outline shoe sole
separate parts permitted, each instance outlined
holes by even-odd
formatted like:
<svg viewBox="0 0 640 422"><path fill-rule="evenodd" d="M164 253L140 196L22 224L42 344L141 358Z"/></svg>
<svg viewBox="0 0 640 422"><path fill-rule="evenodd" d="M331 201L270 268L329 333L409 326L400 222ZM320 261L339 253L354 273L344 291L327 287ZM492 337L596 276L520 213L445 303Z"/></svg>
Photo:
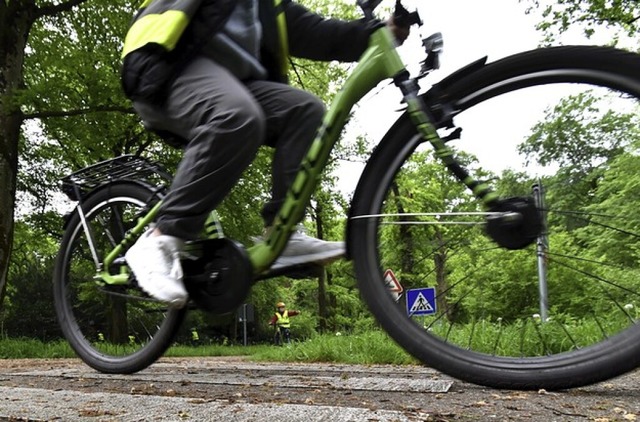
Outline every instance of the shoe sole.
<svg viewBox="0 0 640 422"><path fill-rule="evenodd" d="M331 251L329 252L319 253L310 255L287 257L282 257L278 258L271 268L271 270L278 270L289 267L304 264L311 264L326 265L339 259L345 256L345 251Z"/></svg>

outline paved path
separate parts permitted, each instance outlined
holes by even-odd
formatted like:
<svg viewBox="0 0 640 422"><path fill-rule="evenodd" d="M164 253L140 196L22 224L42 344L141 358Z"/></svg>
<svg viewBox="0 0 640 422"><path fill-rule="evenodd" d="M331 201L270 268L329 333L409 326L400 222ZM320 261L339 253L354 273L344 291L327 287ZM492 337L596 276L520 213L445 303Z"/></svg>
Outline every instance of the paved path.
<svg viewBox="0 0 640 422"><path fill-rule="evenodd" d="M164 359L142 372L131 375L106 375L93 371L77 360L51 360L5 361L0 370L0 421L28 420L33 421L57 420L68 421L205 421L367 421L459 421L486 420L573 421L640 421L640 374L636 373L596 386L559 393L503 391L487 389L453 380L427 368L417 367L253 363L231 358L204 358L200 359Z"/></svg>

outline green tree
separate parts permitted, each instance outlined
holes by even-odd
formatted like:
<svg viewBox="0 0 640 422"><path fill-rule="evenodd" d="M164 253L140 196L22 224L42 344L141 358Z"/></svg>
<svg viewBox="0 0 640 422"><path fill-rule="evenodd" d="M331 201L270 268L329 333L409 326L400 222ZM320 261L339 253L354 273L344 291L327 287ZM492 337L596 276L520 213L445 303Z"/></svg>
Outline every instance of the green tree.
<svg viewBox="0 0 640 422"><path fill-rule="evenodd" d="M0 163L1 196L0 210L0 305L7 283L6 278L16 197L20 197L22 221L56 239L62 226L56 215L61 209L51 209L57 202L57 181L60 176L100 160L127 153L140 154L160 160L171 168L179 160L180 152L164 146L144 128L121 92L119 77L119 51L128 23L139 2L130 0L115 4L108 0L81 0L59 1L31 0L8 0L0 4L0 50L3 54L0 64L0 150L3 154ZM219 209L226 234L243 242L250 242L250 236L263 230L257 204L263 201L269 191L270 177L269 165L270 151L264 150ZM332 63L316 63L296 59L291 76L292 82L318 95L328 104L346 73L346 66ZM333 238L343 237L332 226L342 227L340 213L345 207L332 179L327 177L315 199L311 214L318 233ZM356 17L354 6L348 2L337 3L326 0L310 0L302 2L310 8L326 15L348 19ZM35 242L31 244L35 253L40 246ZM332 276L330 272L325 282L330 283Z"/></svg>
<svg viewBox="0 0 640 422"><path fill-rule="evenodd" d="M14 214L17 192L27 193L28 202L42 210L50 199L54 182L63 172L80 167L101 158L107 158L126 151L138 151L140 147L148 144L150 137L146 135L136 120L118 117L132 112L120 92L118 77L118 52L125 24L134 9L131 2L114 4L104 0L80 0L58 1L32 0L8 0L0 3L0 127L0 276L0 304L6 290L8 265L12 242Z"/></svg>
<svg viewBox="0 0 640 422"><path fill-rule="evenodd" d="M574 26L580 27L589 38L598 30L604 28L616 28L624 34L631 37L637 37L640 21L640 4L634 0L603 1L598 0L525 0L532 4L532 8L541 9L543 20L536 26L546 34L549 41L555 40L556 34L562 34Z"/></svg>
<svg viewBox="0 0 640 422"><path fill-rule="evenodd" d="M45 17L54 16L69 10L85 0L71 0L64 2L50 2L31 0L6 0L0 3L0 197L0 305L5 295L8 267L13 238L14 207L16 199L18 164L18 149L21 129L24 119L20 104L16 97L24 85L24 62L27 43L30 32L35 22Z"/></svg>
<svg viewBox="0 0 640 422"><path fill-rule="evenodd" d="M382 265L393 270L405 289L430 286L437 288L437 307L450 319L456 319L455 296L450 294L451 287L460 280L452 273L455 266L452 262L455 256L465 250L473 230L463 222L474 218L465 213L480 211L478 203L464 185L457 181L430 152L415 153L398 174L391 187L383 212L397 216L399 223L384 225L381 236L381 253ZM475 158L460 154L459 159L469 166L475 162ZM476 177L485 178L487 174L478 170ZM403 224L408 221L419 224Z"/></svg>
<svg viewBox="0 0 640 422"><path fill-rule="evenodd" d="M7 287L7 298L5 306L2 311L2 335L35 337L47 340L60 337L60 332L52 305L53 293L50 284L50 276L54 266L53 254L57 248L57 243L40 230L32 228L30 223L23 221L18 221L15 226L14 247L9 275L11 282ZM33 239L39 239L39 249L34 252Z"/></svg>
<svg viewBox="0 0 640 422"><path fill-rule="evenodd" d="M607 216L605 220L601 219L606 225L591 227L582 235L582 239L588 239L596 257L601 257L611 263L629 268L637 268L640 264L639 248L636 236L630 234L637 233L640 226L640 216L637 211L637 202L631 199L640 198L640 157L633 153L624 153L616 157L604 171L598 187L594 193L594 198L592 202L586 209L590 215L599 216ZM618 230L610 230L608 226L615 226Z"/></svg>
<svg viewBox="0 0 640 422"><path fill-rule="evenodd" d="M528 160L543 166L558 167L556 177L547 179L550 201L557 209L577 209L593 202L593 193L597 188L608 163L627 150L640 138L640 120L637 114L637 105L633 104L627 111L614 112L616 105L624 103L624 100L607 92L591 91L565 97L556 105L546 111L544 118L533 127L531 134L518 148L519 152L526 155ZM575 224L575 219L573 223L566 222L568 227Z"/></svg>

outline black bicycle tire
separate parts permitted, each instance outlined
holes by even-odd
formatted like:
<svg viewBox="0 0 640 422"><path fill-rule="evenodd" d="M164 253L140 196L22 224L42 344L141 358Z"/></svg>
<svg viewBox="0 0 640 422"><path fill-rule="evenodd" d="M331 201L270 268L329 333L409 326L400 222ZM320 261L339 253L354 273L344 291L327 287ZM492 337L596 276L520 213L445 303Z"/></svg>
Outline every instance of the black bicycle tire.
<svg viewBox="0 0 640 422"><path fill-rule="evenodd" d="M496 388L553 390L577 387L603 381L630 371L640 365L640 324L636 324L610 338L585 348L550 356L537 358L500 358L468 351L425 334L416 324L411 323L400 308L388 305L390 301L377 260L377 241L375 220L369 219L351 219L349 223L349 254L353 259L361 295L380 324L399 345L422 362L456 378L477 384ZM444 97L449 101L467 101L462 107L472 107L476 98L492 90L505 92L501 85L508 87L526 86L528 74L531 83L537 77L559 78L576 73L575 68L587 79L592 72L602 78L617 79L631 89L636 97L640 99L640 56L611 48L579 46L569 46L535 50L511 56L486 66L462 78L446 79L425 97L427 103ZM410 155L420 141L413 125L405 114L392 128L373 154L363 173L352 202L351 216L379 214L382 201L395 172ZM502 83L512 79L512 85Z"/></svg>
<svg viewBox="0 0 640 422"><path fill-rule="evenodd" d="M67 256L73 243L73 239L78 231L82 229L82 223L77 212L74 212L67 225L61 241L60 248L56 261L53 280L54 302L56 312L60 326L65 337L74 351L86 364L100 372L107 373L129 374L137 372L146 368L155 362L162 356L172 343L186 315L186 307L178 310L169 310L165 319L151 341L142 348L131 355L117 356L112 356L102 353L91 346L90 342L86 339L76 321L65 291L65 273L67 266ZM83 209L89 220L93 210L109 199L117 197L126 198L144 203L157 194L151 189L136 183L119 183L112 186L106 186L96 191L87 198L83 204Z"/></svg>

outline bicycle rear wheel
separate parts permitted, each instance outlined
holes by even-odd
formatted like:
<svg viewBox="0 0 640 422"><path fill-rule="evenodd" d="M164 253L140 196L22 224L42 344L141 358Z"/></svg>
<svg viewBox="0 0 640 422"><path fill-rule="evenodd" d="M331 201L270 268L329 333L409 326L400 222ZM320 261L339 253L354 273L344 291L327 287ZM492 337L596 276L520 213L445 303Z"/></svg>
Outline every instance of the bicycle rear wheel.
<svg viewBox="0 0 640 422"><path fill-rule="evenodd" d="M151 299L133 284L110 286L94 279L96 272L96 265L90 249L86 231L78 214L74 212L66 226L56 263L53 281L55 308L62 331L73 349L84 362L98 371L109 373L131 373L144 369L156 361L168 348L180 327L186 313L186 308L178 310L169 309L163 304ZM158 201L158 194L148 187L133 183L120 183L97 190L84 201L83 208L87 225L92 233L98 261L102 262L105 254L111 251L124 237L128 230L134 227L142 213L149 210L148 204ZM126 268L125 259L117 259L110 271L113 275Z"/></svg>
<svg viewBox="0 0 640 422"><path fill-rule="evenodd" d="M464 149L476 145L479 162L467 154L459 157L479 179L489 179L501 197L532 196L532 183L538 186L539 207L547 228L534 244L520 250L504 250L486 236L484 229L488 217L467 190L441 167L405 115L392 128L368 162L354 197L349 224L349 252L354 261L361 294L374 315L393 339L421 361L459 379L498 388L527 389L561 389L590 384L619 375L640 365L640 252L637 246L640 229L640 216L634 203L640 195L639 150L640 56L608 48L586 47L559 47L522 53L484 66L461 77L447 78L423 96L435 114L449 107L455 126L463 129L461 139L451 143ZM509 146L527 154L534 166L513 168L517 155L502 155ZM496 156L512 164L509 171L481 167L484 157L490 161ZM516 127L522 117L525 133L520 138ZM443 136L449 133L444 122L439 130Z"/></svg>

